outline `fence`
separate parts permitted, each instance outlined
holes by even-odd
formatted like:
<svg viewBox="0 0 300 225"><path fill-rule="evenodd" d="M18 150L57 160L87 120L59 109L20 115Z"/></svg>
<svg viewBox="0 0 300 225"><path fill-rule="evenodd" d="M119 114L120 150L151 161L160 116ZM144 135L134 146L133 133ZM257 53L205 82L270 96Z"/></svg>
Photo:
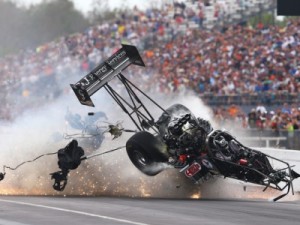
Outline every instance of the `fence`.
<svg viewBox="0 0 300 225"><path fill-rule="evenodd" d="M261 93L249 94L242 94L236 95L238 94L226 95L217 95L213 93L199 94L200 97L206 104L211 106L228 105L234 104L239 105L255 105L259 104L270 105L282 105L285 103L291 104L300 102L300 94L292 94L285 92L280 93L260 92Z"/></svg>

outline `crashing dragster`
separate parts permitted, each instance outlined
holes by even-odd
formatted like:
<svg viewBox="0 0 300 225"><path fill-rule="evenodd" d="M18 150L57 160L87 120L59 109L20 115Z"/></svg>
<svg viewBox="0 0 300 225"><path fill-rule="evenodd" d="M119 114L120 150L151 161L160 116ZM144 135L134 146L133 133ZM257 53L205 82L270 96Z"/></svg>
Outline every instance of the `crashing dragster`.
<svg viewBox="0 0 300 225"><path fill-rule="evenodd" d="M285 192L273 200L275 201L287 195L291 190L294 195L293 180L299 177L300 175L294 171L288 163L254 149L245 146L229 133L221 130L214 130L208 121L196 117L188 108L181 104L176 104L165 109L124 76L123 71L132 64L140 66L145 66L143 61L136 47L129 45L123 45L120 49L76 83L70 85L82 105L95 106L90 97L100 89L105 89L133 122L137 130L126 142L126 150L129 158L136 168L146 175L154 176L161 172L167 167L172 167L177 169L187 177L197 183L207 180L211 177L222 176L264 186L264 192L268 187ZM141 100L140 95L148 99L154 106L159 108L162 112L160 118L154 119L149 109ZM127 97L117 92L110 84L111 79L118 79L123 85L128 95ZM270 163L275 161L277 168Z"/></svg>

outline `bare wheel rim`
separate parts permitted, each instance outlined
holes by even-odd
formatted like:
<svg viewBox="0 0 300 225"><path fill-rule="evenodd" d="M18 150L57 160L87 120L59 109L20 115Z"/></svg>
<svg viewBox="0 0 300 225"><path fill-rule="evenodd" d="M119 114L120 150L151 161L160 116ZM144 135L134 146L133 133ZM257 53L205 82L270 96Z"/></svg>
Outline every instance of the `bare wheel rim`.
<svg viewBox="0 0 300 225"><path fill-rule="evenodd" d="M139 151L138 150L134 150L133 152L133 156L139 164L144 165L142 166L146 166L148 161L147 157L145 155Z"/></svg>

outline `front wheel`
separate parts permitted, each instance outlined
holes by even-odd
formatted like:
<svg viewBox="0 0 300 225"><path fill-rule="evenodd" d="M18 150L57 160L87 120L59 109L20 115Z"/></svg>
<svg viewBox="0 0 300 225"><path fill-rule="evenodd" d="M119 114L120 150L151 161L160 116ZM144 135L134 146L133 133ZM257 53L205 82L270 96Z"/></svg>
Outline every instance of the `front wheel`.
<svg viewBox="0 0 300 225"><path fill-rule="evenodd" d="M135 134L127 141L126 146L127 153L131 161L140 171L149 176L153 176L159 173L164 170L163 162L167 162L168 158L166 149L166 145L156 137L150 133L142 131Z"/></svg>

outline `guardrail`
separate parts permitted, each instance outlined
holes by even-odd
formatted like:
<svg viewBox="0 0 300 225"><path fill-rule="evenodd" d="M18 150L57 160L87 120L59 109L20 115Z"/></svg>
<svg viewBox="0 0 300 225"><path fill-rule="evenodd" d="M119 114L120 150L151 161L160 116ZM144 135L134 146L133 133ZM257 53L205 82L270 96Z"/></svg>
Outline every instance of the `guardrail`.
<svg viewBox="0 0 300 225"><path fill-rule="evenodd" d="M252 144L251 147L267 147L267 148L271 147L270 143L273 141L274 141L276 146L280 146L280 141L286 141L287 139L287 137L242 137L244 138L240 138L239 141L243 142L247 142L256 143L259 141L261 141L265 142L265 146L256 146Z"/></svg>
<svg viewBox="0 0 300 225"><path fill-rule="evenodd" d="M266 92L260 92L258 93L248 94L244 93L240 94L222 95L216 95L215 93L211 93L199 94L200 98L208 105L212 106L219 105L228 105L232 104L241 105L257 105L258 103L266 105L281 105L285 103L291 104L298 103L300 102L300 94L295 94L297 93L292 94L285 92L280 93L272 92L274 93Z"/></svg>

